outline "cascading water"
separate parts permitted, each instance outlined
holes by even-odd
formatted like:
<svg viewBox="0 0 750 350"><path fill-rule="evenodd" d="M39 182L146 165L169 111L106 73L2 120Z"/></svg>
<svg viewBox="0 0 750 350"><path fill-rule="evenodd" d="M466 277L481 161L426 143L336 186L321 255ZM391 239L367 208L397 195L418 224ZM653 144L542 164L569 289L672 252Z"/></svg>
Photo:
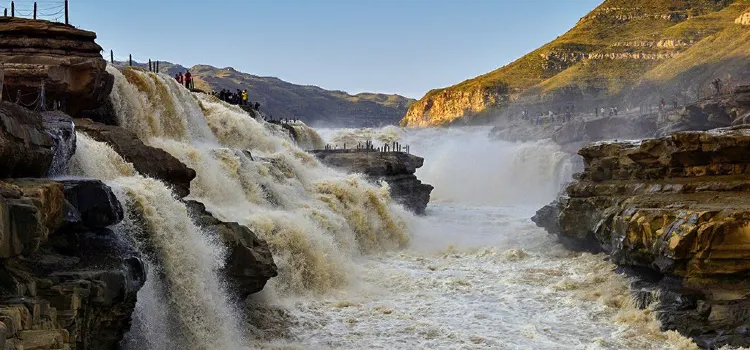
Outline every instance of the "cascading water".
<svg viewBox="0 0 750 350"><path fill-rule="evenodd" d="M552 200L566 182L570 181L572 174L571 156L561 150L559 146L550 141L519 143L492 140L487 137L489 129L485 127L439 129L403 130L393 127L381 129L321 129L323 136L339 146L345 143L353 144L371 141L376 145L397 141L411 147L410 152L426 158L425 165L417 171L417 176L424 182L435 186L430 202L449 203L460 203L478 205L515 206L522 204L540 207Z"/></svg>
<svg viewBox="0 0 750 350"><path fill-rule="evenodd" d="M295 121L288 124L295 131L297 144L299 147L305 150L323 149L325 147L325 143L321 137L316 131L305 124L299 121Z"/></svg>
<svg viewBox="0 0 750 350"><path fill-rule="evenodd" d="M59 176L65 173L69 161L75 152L76 146L76 142L75 125L70 117L60 112L49 111L42 113L42 117L44 128L51 137L53 141L53 159L47 174L49 176Z"/></svg>
<svg viewBox="0 0 750 350"><path fill-rule="evenodd" d="M115 76L115 87L112 93L113 104L122 125L134 132L147 144L164 149L197 172L197 177L191 184L191 198L202 202L213 215L222 220L239 222L251 228L269 243L279 269L279 277L270 281L269 289L278 294L321 293L347 284L350 278L350 260L362 253L380 251L403 246L408 242L406 212L391 201L387 188L374 186L355 175L348 176L325 167L295 144L286 131L279 126L258 121L234 106L230 106L209 95L192 95L167 76L130 69L119 70L109 66L108 70ZM316 143L313 130L306 130L310 143Z"/></svg>
<svg viewBox="0 0 750 350"><path fill-rule="evenodd" d="M222 281L217 272L222 265L224 251L219 243L195 226L187 213L185 205L175 198L169 188L159 181L141 176L135 170L132 165L126 162L106 144L96 142L80 132L77 136L77 150L70 164L71 175L91 177L105 181L113 190L126 209L126 220L116 229L122 233L129 236L151 261L147 283L138 296L138 313L135 317L134 329L125 346L134 349L206 349L210 348L233 349L243 349L245 341L239 328L239 316L230 303Z"/></svg>

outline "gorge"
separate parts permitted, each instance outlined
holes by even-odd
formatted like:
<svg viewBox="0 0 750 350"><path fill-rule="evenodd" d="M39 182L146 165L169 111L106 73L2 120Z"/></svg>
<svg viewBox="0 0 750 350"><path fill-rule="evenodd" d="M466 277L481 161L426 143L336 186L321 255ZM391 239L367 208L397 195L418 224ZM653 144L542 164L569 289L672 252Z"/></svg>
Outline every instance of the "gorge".
<svg viewBox="0 0 750 350"><path fill-rule="evenodd" d="M92 52L100 50L93 33L60 24L0 17L0 51L1 75L25 96L37 96L34 103L4 93L0 108L0 345L4 349L195 349L382 348L687 349L749 346L750 304L746 174L750 168L749 88L742 86L663 113L638 112L541 124L510 119L494 125L444 128L311 128L302 122L264 121L265 113L230 105L208 94L188 90L170 75L107 63ZM619 41L616 53L585 49L545 54L545 69L558 70L586 61L680 59L676 52L699 46L702 38L688 40ZM702 16L740 12L734 4L715 3L660 12L618 7L622 2L610 1L582 21L684 23ZM459 93L458 101L425 102L435 108L465 113L467 106L490 100L502 104L515 87L501 84L491 91ZM423 114L411 126L442 124L448 117ZM382 145L380 152L353 145ZM51 33L38 41L40 30ZM659 52L630 52L634 48Z"/></svg>

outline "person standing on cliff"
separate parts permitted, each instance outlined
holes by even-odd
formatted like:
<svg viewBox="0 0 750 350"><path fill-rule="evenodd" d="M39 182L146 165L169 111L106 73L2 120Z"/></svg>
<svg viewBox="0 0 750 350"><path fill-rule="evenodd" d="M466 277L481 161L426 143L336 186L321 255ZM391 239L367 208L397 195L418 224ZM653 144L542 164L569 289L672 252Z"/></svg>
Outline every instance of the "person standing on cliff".
<svg viewBox="0 0 750 350"><path fill-rule="evenodd" d="M177 80L180 85L183 85L184 83L184 77L182 72L179 72L178 77L177 75Z"/></svg>
<svg viewBox="0 0 750 350"><path fill-rule="evenodd" d="M186 70L184 82L185 80L185 86L187 89L191 89L192 87L192 75L188 70L187 72Z"/></svg>

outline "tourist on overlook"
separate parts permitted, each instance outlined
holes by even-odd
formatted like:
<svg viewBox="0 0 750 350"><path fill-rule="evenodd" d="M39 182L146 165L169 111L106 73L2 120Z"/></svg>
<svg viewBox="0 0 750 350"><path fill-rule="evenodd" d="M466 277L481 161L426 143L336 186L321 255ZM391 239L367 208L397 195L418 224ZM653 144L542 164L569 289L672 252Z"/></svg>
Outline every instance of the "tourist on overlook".
<svg viewBox="0 0 750 350"><path fill-rule="evenodd" d="M248 96L247 91L246 89L242 91L242 103L243 105L247 105L248 103Z"/></svg>
<svg viewBox="0 0 750 350"><path fill-rule="evenodd" d="M192 75L191 74L189 71L187 71L184 76L185 87L188 89L192 89L193 87Z"/></svg>
<svg viewBox="0 0 750 350"><path fill-rule="evenodd" d="M179 72L178 77L177 75L177 80L180 85L184 84L184 77L182 72Z"/></svg>

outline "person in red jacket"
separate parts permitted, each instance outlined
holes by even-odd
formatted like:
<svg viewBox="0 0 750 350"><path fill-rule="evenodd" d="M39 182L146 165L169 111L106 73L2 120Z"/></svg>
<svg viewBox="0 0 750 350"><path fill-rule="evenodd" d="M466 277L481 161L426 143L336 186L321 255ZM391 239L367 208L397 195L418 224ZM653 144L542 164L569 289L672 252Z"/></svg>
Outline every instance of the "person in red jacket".
<svg viewBox="0 0 750 350"><path fill-rule="evenodd" d="M187 89L191 89L192 87L192 76L190 72L188 70L185 74L185 86Z"/></svg>
<svg viewBox="0 0 750 350"><path fill-rule="evenodd" d="M184 77L182 72L180 72L177 77L177 79L178 83L182 85L183 83L184 85Z"/></svg>

